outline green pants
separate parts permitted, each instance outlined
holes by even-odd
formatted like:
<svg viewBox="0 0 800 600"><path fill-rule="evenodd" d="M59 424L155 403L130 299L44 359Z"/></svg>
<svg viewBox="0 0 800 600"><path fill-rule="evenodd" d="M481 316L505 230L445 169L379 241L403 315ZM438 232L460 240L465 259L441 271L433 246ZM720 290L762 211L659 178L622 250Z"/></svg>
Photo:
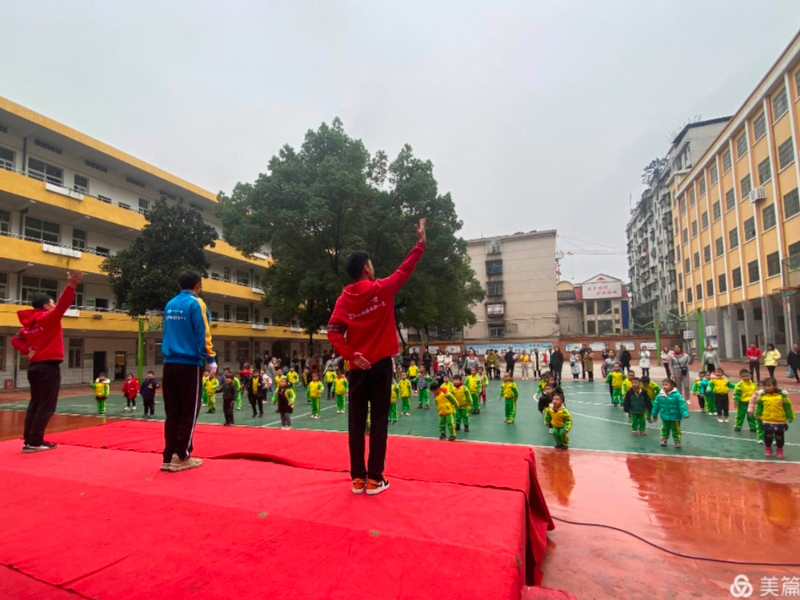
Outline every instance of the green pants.
<svg viewBox="0 0 800 600"><path fill-rule="evenodd" d="M410 401L410 397L408 396L401 396L402 410L403 413L410 412L411 410Z"/></svg>
<svg viewBox="0 0 800 600"><path fill-rule="evenodd" d="M397 421L398 419L398 413L397 406L396 402L390 403L389 418L388 416L389 421Z"/></svg>
<svg viewBox="0 0 800 600"><path fill-rule="evenodd" d="M236 403L237 408L240 409L242 406L242 394L240 390L237 394Z"/></svg>
<svg viewBox="0 0 800 600"><path fill-rule="evenodd" d="M681 442L681 432L680 421L662 420L661 435L662 440L668 440L671 432L674 442Z"/></svg>
<svg viewBox="0 0 800 600"><path fill-rule="evenodd" d="M439 415L439 431L440 435L455 436L455 425L453 415L449 414L450 415Z"/></svg>
<svg viewBox="0 0 800 600"><path fill-rule="evenodd" d="M206 405L208 401L207 393L204 388L201 394L202 404L202 405Z"/></svg>
<svg viewBox="0 0 800 600"><path fill-rule="evenodd" d="M345 408L345 396L342 394L336 394L336 404L337 410L344 410Z"/></svg>
<svg viewBox="0 0 800 600"><path fill-rule="evenodd" d="M716 413L717 409L716 408L716 400L715 395L706 395L704 399L705 403L705 413Z"/></svg>
<svg viewBox="0 0 800 600"><path fill-rule="evenodd" d="M471 392L472 406L472 410L480 410L480 394L476 392L475 394Z"/></svg>
<svg viewBox="0 0 800 600"><path fill-rule="evenodd" d="M756 418L747 414L748 402L743 402L741 401L737 403L737 408L735 420L735 428L742 428L746 417L749 429L757 429Z"/></svg>
<svg viewBox="0 0 800 600"><path fill-rule="evenodd" d="M426 388L419 389L419 394L418 398L419 402L419 407L425 407L429 406L430 402L429 397L429 390Z"/></svg>
<svg viewBox="0 0 800 600"><path fill-rule="evenodd" d="M457 408L455 415L456 424L459 425L464 424L467 428L469 425L469 406L466 406Z"/></svg>
<svg viewBox="0 0 800 600"><path fill-rule="evenodd" d="M314 416L319 416L320 414L320 398L312 398L310 399L311 405L311 414Z"/></svg>
<svg viewBox="0 0 800 600"><path fill-rule="evenodd" d="M96 398L98 410L98 414L105 414L106 412L106 398L104 397L102 398Z"/></svg>
<svg viewBox="0 0 800 600"><path fill-rule="evenodd" d="M756 422L757 440L763 440L764 438L764 432L763 423L759 418Z"/></svg>
<svg viewBox="0 0 800 600"><path fill-rule="evenodd" d="M216 405L216 395L210 395L208 398L207 406L209 410L214 409L215 409Z"/></svg>
<svg viewBox="0 0 800 600"><path fill-rule="evenodd" d="M505 398L505 416L506 420L512 422L512 424L515 419L516 411L516 401L512 398Z"/></svg>
<svg viewBox="0 0 800 600"><path fill-rule="evenodd" d="M562 446L567 447L569 446L568 432L562 427L560 428L553 428L553 435L555 442L557 448Z"/></svg>
<svg viewBox="0 0 800 600"><path fill-rule="evenodd" d="M646 428L646 415L643 413L638 414L633 412L631 415L631 425L632 431L644 432Z"/></svg>
<svg viewBox="0 0 800 600"><path fill-rule="evenodd" d="M615 405L623 403L623 399L622 388L618 388L614 387L616 388L612 388L612 403Z"/></svg>

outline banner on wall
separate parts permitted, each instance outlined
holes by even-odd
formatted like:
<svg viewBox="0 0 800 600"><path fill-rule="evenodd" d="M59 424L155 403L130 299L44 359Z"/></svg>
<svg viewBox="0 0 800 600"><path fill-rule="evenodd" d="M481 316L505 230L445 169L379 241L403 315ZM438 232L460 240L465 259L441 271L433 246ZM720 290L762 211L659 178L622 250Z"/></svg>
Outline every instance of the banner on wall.
<svg viewBox="0 0 800 600"><path fill-rule="evenodd" d="M582 347L582 343L566 343L565 348L567 352L580 351Z"/></svg>
<svg viewBox="0 0 800 600"><path fill-rule="evenodd" d="M635 342L616 342L615 344L615 348L618 352L624 345L624 348L630 351L636 350L635 349Z"/></svg>
<svg viewBox="0 0 800 600"><path fill-rule="evenodd" d="M476 354L484 356L489 349L496 350L498 354L503 355L508 350L509 344L473 344L465 343L466 350L474 349ZM537 348L540 352L546 350L552 350L554 344L550 343L512 343L511 346L515 353L521 353L523 350L531 354Z"/></svg>
<svg viewBox="0 0 800 600"><path fill-rule="evenodd" d="M601 352L605 350L605 343L601 342L593 342L589 344L589 348L594 352Z"/></svg>
<svg viewBox="0 0 800 600"><path fill-rule="evenodd" d="M446 346L445 352L452 354L460 354L462 351L461 346L457 345L448 345L450 346Z"/></svg>
<svg viewBox="0 0 800 600"><path fill-rule="evenodd" d="M657 349L656 343L654 341L652 342L640 342L640 349L642 349L652 351L656 351Z"/></svg>

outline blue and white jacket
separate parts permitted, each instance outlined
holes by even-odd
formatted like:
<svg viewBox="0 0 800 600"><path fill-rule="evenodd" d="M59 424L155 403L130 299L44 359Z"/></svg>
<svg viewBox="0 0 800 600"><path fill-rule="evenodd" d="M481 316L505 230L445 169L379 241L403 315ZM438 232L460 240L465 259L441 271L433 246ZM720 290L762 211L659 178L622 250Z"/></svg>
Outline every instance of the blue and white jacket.
<svg viewBox="0 0 800 600"><path fill-rule="evenodd" d="M162 349L165 363L188 364L202 366L204 360L209 363L216 363L216 355L213 348L209 322L210 318L209 312L203 300L190 290L183 290L167 303L164 315Z"/></svg>

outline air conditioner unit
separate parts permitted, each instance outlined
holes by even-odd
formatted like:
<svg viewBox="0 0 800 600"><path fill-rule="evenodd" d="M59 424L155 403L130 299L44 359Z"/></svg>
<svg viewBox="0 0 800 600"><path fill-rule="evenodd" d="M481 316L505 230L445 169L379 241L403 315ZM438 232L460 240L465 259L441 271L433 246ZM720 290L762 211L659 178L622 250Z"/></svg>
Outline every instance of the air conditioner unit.
<svg viewBox="0 0 800 600"><path fill-rule="evenodd" d="M717 326L706 326L706 336L717 336L718 334Z"/></svg>
<svg viewBox="0 0 800 600"><path fill-rule="evenodd" d="M762 187L757 187L751 190L749 194L749 198L751 203L755 203L761 200L765 200L767 196L765 187L761 186Z"/></svg>

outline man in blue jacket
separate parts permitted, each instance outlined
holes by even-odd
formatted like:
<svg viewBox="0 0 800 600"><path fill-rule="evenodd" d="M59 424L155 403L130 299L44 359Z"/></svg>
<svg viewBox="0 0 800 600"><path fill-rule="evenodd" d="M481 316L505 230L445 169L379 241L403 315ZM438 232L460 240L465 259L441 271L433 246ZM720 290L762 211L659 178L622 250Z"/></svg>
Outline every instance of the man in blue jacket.
<svg viewBox="0 0 800 600"><path fill-rule="evenodd" d="M210 376L214 377L217 367L210 329L209 311L200 296L202 289L202 277L196 272L183 272L179 277L180 293L167 303L164 313L162 348L164 359L162 385L166 419L162 471L175 472L199 467L202 463L201 459L191 457L193 434L201 404L201 384L204 360L208 365Z"/></svg>

